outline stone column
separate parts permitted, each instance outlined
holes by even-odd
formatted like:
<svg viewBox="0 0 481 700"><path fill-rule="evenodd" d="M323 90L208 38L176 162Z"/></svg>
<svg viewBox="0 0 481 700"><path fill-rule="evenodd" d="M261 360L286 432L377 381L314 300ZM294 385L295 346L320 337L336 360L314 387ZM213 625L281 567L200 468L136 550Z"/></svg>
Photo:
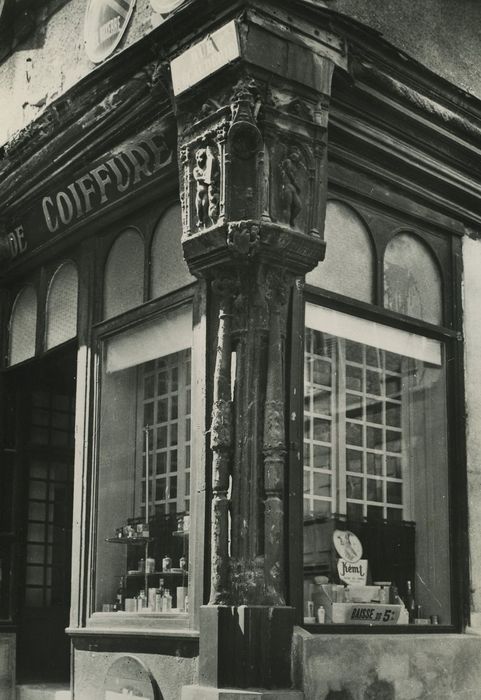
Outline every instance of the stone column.
<svg viewBox="0 0 481 700"><path fill-rule="evenodd" d="M334 52L323 53L321 41L317 50L312 39L303 46L301 36L283 37L268 22L262 29L249 13L233 21L240 44L239 60L176 94L184 254L192 274L209 279L217 315L217 353L212 385L211 447L212 451L211 512L211 590L209 604L201 610L200 683L205 688L184 689L184 697L221 697L223 688L260 688L281 690L290 687L290 648L294 617L286 599L286 539L285 535L286 425L285 349L288 304L293 281L315 267L324 254L323 229L325 211L327 114Z"/></svg>

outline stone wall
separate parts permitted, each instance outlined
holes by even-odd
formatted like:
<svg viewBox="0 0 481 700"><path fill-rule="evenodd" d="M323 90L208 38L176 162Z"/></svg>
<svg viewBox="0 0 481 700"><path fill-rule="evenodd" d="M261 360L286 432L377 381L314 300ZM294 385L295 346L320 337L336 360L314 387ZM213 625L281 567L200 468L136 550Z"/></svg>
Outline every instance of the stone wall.
<svg viewBox="0 0 481 700"><path fill-rule="evenodd" d="M295 634L295 657L294 662L296 679L304 691L305 700L454 700L479 700L481 691L481 637L473 635L386 635L382 634L338 635L312 635L299 628Z"/></svg>
<svg viewBox="0 0 481 700"><path fill-rule="evenodd" d="M110 645L110 649L105 649L105 640L98 645L91 642L86 645L75 643L74 656L73 696L74 700L105 700L105 682L110 666L118 659L127 654L133 656L142 662L151 674L160 691L159 700L180 700L182 686L191 685L197 681L197 655L192 645L179 644L167 643L163 639L158 639L157 644L159 650L158 654L153 650L147 653L138 650L138 645L127 641L123 644L117 643ZM163 648L167 645L169 649Z"/></svg>

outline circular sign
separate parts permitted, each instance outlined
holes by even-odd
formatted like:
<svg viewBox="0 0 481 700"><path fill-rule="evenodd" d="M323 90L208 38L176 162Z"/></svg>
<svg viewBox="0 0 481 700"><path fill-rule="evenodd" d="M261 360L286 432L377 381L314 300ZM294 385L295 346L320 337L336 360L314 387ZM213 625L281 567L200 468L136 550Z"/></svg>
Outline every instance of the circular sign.
<svg viewBox="0 0 481 700"><path fill-rule="evenodd" d="M159 696L158 687L147 667L136 656L126 655L116 659L110 666L104 682L105 700L121 700L127 697L139 700L156 700Z"/></svg>
<svg viewBox="0 0 481 700"><path fill-rule="evenodd" d="M85 47L88 57L95 63L101 62L112 53L119 43L127 27L135 5L136 0L89 0L86 11L84 30Z"/></svg>
<svg viewBox="0 0 481 700"><path fill-rule="evenodd" d="M347 562L354 563L361 559L363 551L362 545L358 537L352 531L335 530L333 534L333 542L338 555Z"/></svg>
<svg viewBox="0 0 481 700"><path fill-rule="evenodd" d="M182 4L186 0L150 0L152 8L154 9L154 11L160 14L166 14L173 11Z"/></svg>

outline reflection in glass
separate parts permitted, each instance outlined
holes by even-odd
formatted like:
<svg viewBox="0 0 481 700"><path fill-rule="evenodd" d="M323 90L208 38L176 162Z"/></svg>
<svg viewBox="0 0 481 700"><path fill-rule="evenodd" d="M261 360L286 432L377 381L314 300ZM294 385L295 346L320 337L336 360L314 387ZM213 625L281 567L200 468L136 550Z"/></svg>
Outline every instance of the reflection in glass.
<svg viewBox="0 0 481 700"><path fill-rule="evenodd" d="M187 570L180 558L188 559L188 517L190 509L190 412L192 315L190 308L185 307L111 337L104 343L100 408L100 434L98 478L98 507L97 523L95 611L102 611L103 605L113 604L125 611L125 600L118 602L116 598L122 576L123 598L136 599L137 612L163 612L154 603L154 589L167 588L172 596L172 607L176 608L178 594L180 613L183 609L183 596L187 590ZM173 571L164 571L162 561L166 556L170 557Z"/></svg>
<svg viewBox="0 0 481 700"><path fill-rule="evenodd" d="M445 362L443 345L437 341L307 304L305 357L306 367L311 368L318 364L317 350L329 347L329 386L321 390L330 396L330 420L316 416L312 401L319 389L312 371L306 372L304 421L306 428L304 438L304 530L305 598L309 598L314 590L314 575L324 575L332 582L340 582L331 549L333 528L352 529L361 540L369 563L370 580L392 581L402 594L408 580L416 582L415 596L426 616L437 615L445 624L450 622L449 543ZM314 450L329 451L330 461L314 460Z"/></svg>

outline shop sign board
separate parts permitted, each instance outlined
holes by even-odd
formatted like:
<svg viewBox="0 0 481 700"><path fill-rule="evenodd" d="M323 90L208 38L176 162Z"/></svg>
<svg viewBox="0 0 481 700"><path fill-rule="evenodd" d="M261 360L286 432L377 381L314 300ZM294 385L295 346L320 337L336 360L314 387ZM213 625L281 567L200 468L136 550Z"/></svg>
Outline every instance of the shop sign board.
<svg viewBox="0 0 481 700"><path fill-rule="evenodd" d="M240 57L240 45L236 22L233 20L189 48L171 61L171 71L174 95L178 95L214 73L221 68Z"/></svg>
<svg viewBox="0 0 481 700"><path fill-rule="evenodd" d="M21 220L11 222L7 231L7 242L11 259L15 258L47 242L63 232L71 229L101 213L163 174L164 170L174 163L173 138L156 125L108 152L78 172L68 177L64 176L60 182L33 201L31 208L24 212Z"/></svg>
<svg viewBox="0 0 481 700"><path fill-rule="evenodd" d="M86 11L84 29L85 49L88 56L94 63L99 63L113 53L126 30L137 0L89 0Z"/></svg>
<svg viewBox="0 0 481 700"><path fill-rule="evenodd" d="M330 611L333 623L341 623L368 625L375 623L377 625L392 625L398 623L399 617L403 606L395 604L361 603L333 603Z"/></svg>

